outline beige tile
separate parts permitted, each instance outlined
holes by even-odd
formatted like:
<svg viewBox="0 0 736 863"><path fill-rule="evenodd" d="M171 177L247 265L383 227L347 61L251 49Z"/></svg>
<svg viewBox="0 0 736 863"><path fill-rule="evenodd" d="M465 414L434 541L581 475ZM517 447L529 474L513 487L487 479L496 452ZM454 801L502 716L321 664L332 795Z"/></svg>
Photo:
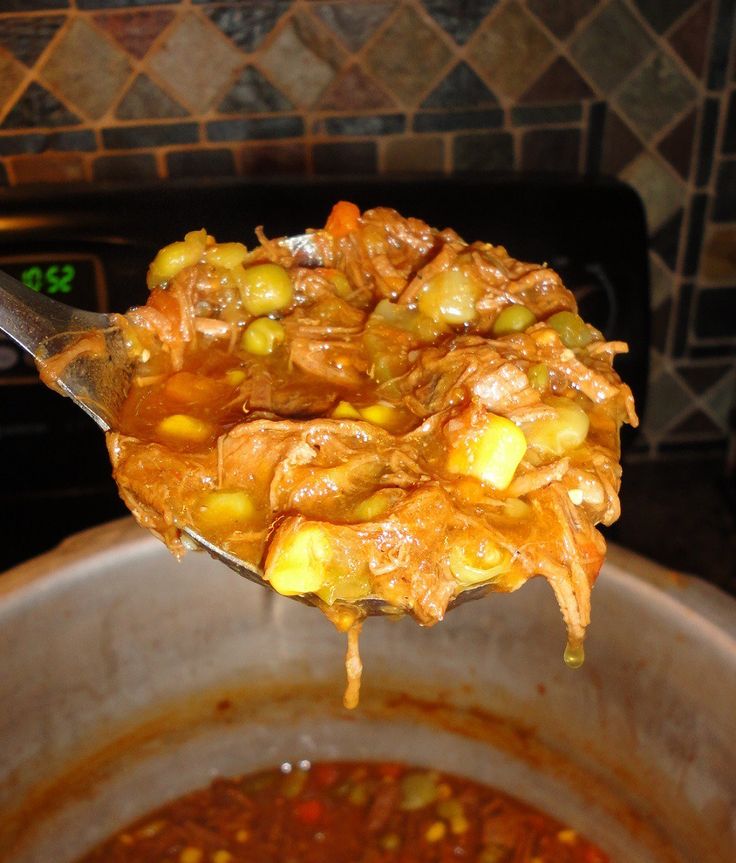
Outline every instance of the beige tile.
<svg viewBox="0 0 736 863"><path fill-rule="evenodd" d="M13 178L16 184L77 182L85 179L84 162L79 154L49 154L22 156L15 157L9 161Z"/></svg>
<svg viewBox="0 0 736 863"><path fill-rule="evenodd" d="M619 173L620 179L632 185L642 198L646 212L649 231L653 233L660 227L683 205L685 197L685 187L667 168L660 158L649 153L643 153Z"/></svg>
<svg viewBox="0 0 736 863"><path fill-rule="evenodd" d="M42 79L55 87L71 105L93 119L99 118L105 113L128 79L131 68L124 53L101 33L82 18L74 18L66 29L41 71Z"/></svg>
<svg viewBox="0 0 736 863"><path fill-rule="evenodd" d="M162 42L155 48L148 62L149 68L180 102L194 112L206 112L219 99L239 68L245 64L244 56L212 23L196 14L190 13L171 26Z"/></svg>
<svg viewBox="0 0 736 863"><path fill-rule="evenodd" d="M444 147L443 140L438 137L413 137L411 138L399 138L386 141L383 159L383 169L388 172L402 172L406 173L421 172L439 172L443 170L444 164Z"/></svg>

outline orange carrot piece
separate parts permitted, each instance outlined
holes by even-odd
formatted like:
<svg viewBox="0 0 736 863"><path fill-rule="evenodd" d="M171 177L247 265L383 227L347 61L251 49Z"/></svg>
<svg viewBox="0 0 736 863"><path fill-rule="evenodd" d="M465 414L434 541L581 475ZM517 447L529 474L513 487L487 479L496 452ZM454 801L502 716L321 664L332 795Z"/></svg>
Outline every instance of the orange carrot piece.
<svg viewBox="0 0 736 863"><path fill-rule="evenodd" d="M346 201L339 201L333 207L326 224L326 230L331 233L334 237L339 238L345 236L357 228L360 217L360 210L356 205Z"/></svg>

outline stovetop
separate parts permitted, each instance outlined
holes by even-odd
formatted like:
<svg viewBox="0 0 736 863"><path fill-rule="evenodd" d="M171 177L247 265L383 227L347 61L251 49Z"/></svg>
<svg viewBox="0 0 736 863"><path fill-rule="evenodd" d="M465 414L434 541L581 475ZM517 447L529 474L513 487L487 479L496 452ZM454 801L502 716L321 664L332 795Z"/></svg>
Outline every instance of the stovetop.
<svg viewBox="0 0 736 863"><path fill-rule="evenodd" d="M0 266L35 289L82 308L121 311L146 300L145 272L157 249L193 229L204 227L221 241L239 240L253 245L254 229L262 224L268 236L302 233L306 226L321 226L336 199L352 200L362 208L387 205L438 227L452 227L468 241L482 240L505 246L515 258L549 262L577 296L582 315L611 338L628 341L631 353L617 360L617 369L633 390L639 406L644 404L648 366L649 310L645 223L641 203L632 189L615 181L525 175L458 179L402 179L256 180L124 187L90 186L38 191L7 190L0 195ZM12 343L0 337L0 513L5 535L13 540L0 545L0 571L51 547L68 534L126 513L112 481L102 434L82 412L41 385L32 364Z"/></svg>

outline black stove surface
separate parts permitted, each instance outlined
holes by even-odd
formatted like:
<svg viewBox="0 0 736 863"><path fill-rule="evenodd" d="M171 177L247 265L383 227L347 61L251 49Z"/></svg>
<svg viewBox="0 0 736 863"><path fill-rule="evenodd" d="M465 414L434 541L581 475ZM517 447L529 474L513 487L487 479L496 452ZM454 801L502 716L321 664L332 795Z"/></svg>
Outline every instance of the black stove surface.
<svg viewBox="0 0 736 863"><path fill-rule="evenodd" d="M582 315L611 338L629 342L631 353L617 360L617 369L630 385L640 406L644 403L649 351L649 309L645 222L640 200L630 188L615 181L523 176L487 178L395 179L264 180L139 187L88 187L31 192L9 190L0 195L0 267L23 279L30 287L80 307L119 311L146 301L145 271L156 250L194 228L204 227L221 241L239 240L253 246L255 228L262 224L268 236L303 233L305 227L322 225L334 201L350 199L362 208L388 205L440 228L450 226L468 241L484 240L503 245L517 258L550 263L577 297ZM103 435L81 411L40 385L32 365L11 342L0 337L0 517L6 542L0 545L0 571L49 548L71 533L126 513L111 479Z"/></svg>

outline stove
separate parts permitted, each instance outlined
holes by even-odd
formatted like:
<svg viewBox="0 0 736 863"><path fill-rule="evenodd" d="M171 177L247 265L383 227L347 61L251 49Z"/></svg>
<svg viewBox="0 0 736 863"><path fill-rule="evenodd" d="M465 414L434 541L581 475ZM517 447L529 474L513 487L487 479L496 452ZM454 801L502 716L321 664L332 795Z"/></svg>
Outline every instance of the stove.
<svg viewBox="0 0 736 863"><path fill-rule="evenodd" d="M269 179L123 187L91 186L45 190L7 190L0 194L0 267L36 290L83 309L121 312L146 300L145 272L158 248L202 226L221 241L254 241L253 229L262 224L268 236L302 233L305 227L322 225L334 201L352 200L362 208L388 205L440 228L450 226L468 241L482 240L505 246L515 258L550 263L577 297L582 315L611 338L628 341L631 353L618 359L615 367L632 388L640 409L644 403L648 368L649 310L646 229L641 202L631 189L615 180L522 176L438 179ZM72 533L126 513L112 481L102 433L81 411L40 384L32 361L0 334L0 515L6 540L0 548L0 570L47 550ZM630 445L633 435L625 429L624 446Z"/></svg>

